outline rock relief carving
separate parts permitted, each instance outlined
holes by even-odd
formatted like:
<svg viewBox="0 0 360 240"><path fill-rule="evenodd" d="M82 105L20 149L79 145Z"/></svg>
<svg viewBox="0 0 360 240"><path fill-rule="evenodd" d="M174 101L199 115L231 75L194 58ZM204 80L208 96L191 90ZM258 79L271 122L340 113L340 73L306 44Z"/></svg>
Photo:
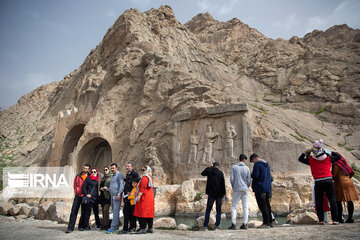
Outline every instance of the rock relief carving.
<svg viewBox="0 0 360 240"><path fill-rule="evenodd" d="M191 135L190 138L190 146L189 150L188 163L192 163L197 162L197 156L199 140L199 136L197 134L195 130L194 130Z"/></svg>

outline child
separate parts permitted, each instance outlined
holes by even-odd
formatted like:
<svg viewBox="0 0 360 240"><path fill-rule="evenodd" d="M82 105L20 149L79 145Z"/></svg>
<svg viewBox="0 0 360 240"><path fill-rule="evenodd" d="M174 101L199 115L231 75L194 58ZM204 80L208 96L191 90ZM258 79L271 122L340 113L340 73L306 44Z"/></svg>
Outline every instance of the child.
<svg viewBox="0 0 360 240"><path fill-rule="evenodd" d="M131 206L130 223L130 227L129 231L131 232L135 231L136 225L136 219L134 215L133 216L135 205L134 200L135 196L135 192L138 184L139 179L137 178L132 181L132 186L133 188L130 193L128 197L128 198L130 201Z"/></svg>

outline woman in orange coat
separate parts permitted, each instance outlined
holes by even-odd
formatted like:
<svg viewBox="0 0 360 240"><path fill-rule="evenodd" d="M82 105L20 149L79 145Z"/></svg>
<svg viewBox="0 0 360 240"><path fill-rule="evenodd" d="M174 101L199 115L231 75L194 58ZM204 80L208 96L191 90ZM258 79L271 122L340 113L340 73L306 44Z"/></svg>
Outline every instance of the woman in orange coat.
<svg viewBox="0 0 360 240"><path fill-rule="evenodd" d="M142 176L135 193L135 205L134 216L138 218L140 225L140 230L136 233L138 234L153 233L153 229L154 207L154 203L153 180L151 176L151 168L148 166L143 166L141 172L142 172ZM149 227L146 231L146 224Z"/></svg>
<svg viewBox="0 0 360 240"><path fill-rule="evenodd" d="M340 160L333 164L333 169L332 169L335 187L336 199L337 203L339 223L344 222L342 218L342 213L343 209L342 206L342 202L347 202L348 212L348 217L345 223L354 223L353 214L354 210L354 206L353 201L359 199L359 198L354 185L351 179L351 177L355 174L354 170L350 167L346 161L342 155Z"/></svg>

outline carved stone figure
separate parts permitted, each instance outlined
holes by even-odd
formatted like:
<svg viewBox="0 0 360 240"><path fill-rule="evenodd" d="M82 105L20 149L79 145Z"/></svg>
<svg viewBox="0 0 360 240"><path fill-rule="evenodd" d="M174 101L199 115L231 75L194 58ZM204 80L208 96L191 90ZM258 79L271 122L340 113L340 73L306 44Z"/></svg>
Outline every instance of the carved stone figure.
<svg viewBox="0 0 360 240"><path fill-rule="evenodd" d="M216 138L218 135L218 133L213 132L212 127L211 125L208 125L208 130L205 135L205 146L203 155L202 160L203 163L209 163L213 162L212 154L213 144L216 139Z"/></svg>
<svg viewBox="0 0 360 240"><path fill-rule="evenodd" d="M189 150L188 163L195 162L196 162L197 158L197 154L199 141L199 137L196 133L194 130L190 137L190 142L191 144Z"/></svg>
<svg viewBox="0 0 360 240"><path fill-rule="evenodd" d="M233 125L228 121L226 121L226 128L225 126L226 134L226 142L225 149L227 158L228 157L234 158L234 152L233 154L234 144L234 139L237 135L236 131L235 130Z"/></svg>

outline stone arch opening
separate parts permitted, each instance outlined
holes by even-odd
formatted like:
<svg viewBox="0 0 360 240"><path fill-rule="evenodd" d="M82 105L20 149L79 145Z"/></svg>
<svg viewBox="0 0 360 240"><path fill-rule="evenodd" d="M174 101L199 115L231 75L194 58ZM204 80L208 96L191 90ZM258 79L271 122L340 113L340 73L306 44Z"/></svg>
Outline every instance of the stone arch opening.
<svg viewBox="0 0 360 240"><path fill-rule="evenodd" d="M109 165L112 161L112 152L111 147L107 140L103 138L99 137L92 139L84 145L84 146L80 151L78 155L78 171L81 171L83 164L89 163L91 166L96 168L100 171L105 165Z"/></svg>
<svg viewBox="0 0 360 240"><path fill-rule="evenodd" d="M85 126L85 124L81 124L74 126L67 134L64 141L62 149L62 156L60 162L60 166L71 165L72 163L71 158L72 160L72 154L77 145L80 138L83 134Z"/></svg>

